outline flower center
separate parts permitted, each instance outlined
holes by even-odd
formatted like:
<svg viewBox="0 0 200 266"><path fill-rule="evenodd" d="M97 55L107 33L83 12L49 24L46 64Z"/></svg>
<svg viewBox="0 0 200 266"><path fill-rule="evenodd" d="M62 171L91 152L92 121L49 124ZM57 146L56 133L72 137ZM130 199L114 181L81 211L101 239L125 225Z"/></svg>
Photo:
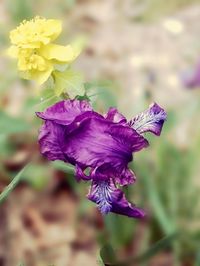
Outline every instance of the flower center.
<svg viewBox="0 0 200 266"><path fill-rule="evenodd" d="M37 50L35 49L28 49L20 51L19 57L19 61L18 66L19 66L19 70L23 71L32 70L36 70L43 71L47 68L46 63L44 58L37 54Z"/></svg>

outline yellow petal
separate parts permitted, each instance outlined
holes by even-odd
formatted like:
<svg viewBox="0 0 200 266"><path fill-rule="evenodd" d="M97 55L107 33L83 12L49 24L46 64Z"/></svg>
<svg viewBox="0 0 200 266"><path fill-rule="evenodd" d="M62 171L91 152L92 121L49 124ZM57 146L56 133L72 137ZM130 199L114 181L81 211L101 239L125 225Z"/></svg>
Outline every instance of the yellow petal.
<svg viewBox="0 0 200 266"><path fill-rule="evenodd" d="M87 37L83 35L77 38L72 42L70 44L73 50L76 57L79 56L79 55L85 47L88 41Z"/></svg>
<svg viewBox="0 0 200 266"><path fill-rule="evenodd" d="M75 54L73 49L70 45L64 46L53 44L49 44L45 46L44 45L41 49L40 47L39 53L44 57L49 60L54 59L61 62L65 62L68 63L72 61L76 58L76 54Z"/></svg>
<svg viewBox="0 0 200 266"><path fill-rule="evenodd" d="M54 66L50 65L49 66L45 71L41 71L33 70L25 72L21 72L21 77L25 79L31 80L35 80L39 85L43 84L50 76L52 71L53 71L53 67Z"/></svg>
<svg viewBox="0 0 200 266"><path fill-rule="evenodd" d="M59 20L50 19L48 20L47 21L46 35L49 36L50 36L51 41L55 40L60 34L62 30L62 22ZM49 35L48 33L49 31Z"/></svg>
<svg viewBox="0 0 200 266"><path fill-rule="evenodd" d="M11 57L16 58L18 57L19 49L18 50L17 46L13 46L15 45L11 46L8 50L7 48L7 55Z"/></svg>
<svg viewBox="0 0 200 266"><path fill-rule="evenodd" d="M35 17L34 19L27 21L26 20L21 23L18 27L10 32L10 39L12 44L17 45L24 48L38 48L42 45L45 45L55 40L61 32L62 30L62 24L60 20L49 19L45 19L40 17Z"/></svg>

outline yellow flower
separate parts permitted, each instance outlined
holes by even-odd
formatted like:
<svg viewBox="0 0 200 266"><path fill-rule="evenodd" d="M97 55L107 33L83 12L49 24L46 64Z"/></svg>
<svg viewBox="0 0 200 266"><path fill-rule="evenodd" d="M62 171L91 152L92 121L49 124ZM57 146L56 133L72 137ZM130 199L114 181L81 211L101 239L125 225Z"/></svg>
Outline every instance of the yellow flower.
<svg viewBox="0 0 200 266"><path fill-rule="evenodd" d="M72 45L63 46L52 43L59 35L61 33L62 29L61 21L57 20L40 18L41 17L36 17L29 21L24 21L15 29L10 32L10 38L12 46L9 48L8 54L13 57L18 59L18 68L21 73L23 78L27 79L36 80L40 84L44 83L49 77L54 69L55 64L68 64L75 60L75 58L79 55L80 51L78 53L76 48Z"/></svg>

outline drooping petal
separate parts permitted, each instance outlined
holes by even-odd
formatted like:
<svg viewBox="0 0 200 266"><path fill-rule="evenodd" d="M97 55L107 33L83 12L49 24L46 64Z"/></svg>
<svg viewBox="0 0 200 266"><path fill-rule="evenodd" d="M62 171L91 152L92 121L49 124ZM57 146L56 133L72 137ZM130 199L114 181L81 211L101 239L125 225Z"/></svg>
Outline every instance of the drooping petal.
<svg viewBox="0 0 200 266"><path fill-rule="evenodd" d="M57 160L67 161L66 157L63 153L62 149L62 145L64 141L64 126L56 124L51 121L45 121L44 125L42 126L40 130L38 139L40 146L40 150L43 155L47 158L52 161Z"/></svg>
<svg viewBox="0 0 200 266"><path fill-rule="evenodd" d="M120 114L116 108L111 107L111 109L110 107L106 115L105 116L106 119L114 122L115 123L126 124L127 121L125 117L121 114Z"/></svg>
<svg viewBox="0 0 200 266"><path fill-rule="evenodd" d="M48 108L43 112L36 112L37 116L45 120L50 120L62 125L67 125L71 123L77 116L84 113L85 112L90 111L93 109L92 108L88 102L84 100L83 101L75 100L63 100L65 101L61 101Z"/></svg>
<svg viewBox="0 0 200 266"><path fill-rule="evenodd" d="M136 218L143 218L145 214L144 211L136 207L127 201L124 194L121 190L116 188L114 184L111 180L107 180L109 181L93 182L89 193L87 196L88 198L89 199L97 204L99 209L100 210L102 214L107 214L108 212L112 212L123 215Z"/></svg>
<svg viewBox="0 0 200 266"><path fill-rule="evenodd" d="M69 45L65 46L54 44L49 44L40 48L39 53L41 55L47 59L50 60L54 59L60 62L70 63L71 62L76 58L76 56L74 52L72 47Z"/></svg>
<svg viewBox="0 0 200 266"><path fill-rule="evenodd" d="M164 121L166 120L167 115L165 111L160 106L155 103L151 105L150 106L146 111L145 111L141 113L132 119L129 123L129 125L139 133L139 134L147 132L151 132L158 136L160 135Z"/></svg>

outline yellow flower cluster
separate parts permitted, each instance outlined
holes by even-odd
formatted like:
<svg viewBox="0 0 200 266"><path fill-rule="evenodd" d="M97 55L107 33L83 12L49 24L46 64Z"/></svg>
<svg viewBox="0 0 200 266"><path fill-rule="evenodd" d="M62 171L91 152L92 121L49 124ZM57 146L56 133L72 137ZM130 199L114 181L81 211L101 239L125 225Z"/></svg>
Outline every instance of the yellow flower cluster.
<svg viewBox="0 0 200 266"><path fill-rule="evenodd" d="M36 80L40 84L44 83L49 77L54 69L55 64L68 64L72 62L78 56L79 52L71 45L63 46L52 43L59 35L62 30L61 20L45 19L40 17L36 17L29 21L24 21L15 29L10 32L10 38L12 45L8 51L9 55L13 57L18 59L18 68L21 73L23 78L27 79Z"/></svg>

